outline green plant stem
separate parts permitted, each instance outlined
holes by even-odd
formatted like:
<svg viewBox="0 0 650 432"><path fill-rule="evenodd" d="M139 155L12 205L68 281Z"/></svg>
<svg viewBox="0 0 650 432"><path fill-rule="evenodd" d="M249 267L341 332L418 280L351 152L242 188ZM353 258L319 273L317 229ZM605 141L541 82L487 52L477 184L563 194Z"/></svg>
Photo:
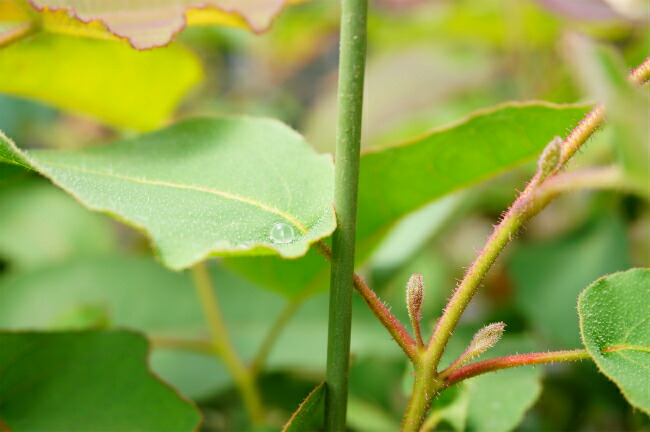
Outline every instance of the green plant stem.
<svg viewBox="0 0 650 432"><path fill-rule="evenodd" d="M326 388L325 413L325 426L328 431L345 431L349 366L349 354L351 323L351 306L353 283L360 146L366 50L367 12L367 0L342 0L338 94L338 113L335 167L335 193L334 202L338 224L333 236L333 249L331 269Z"/></svg>
<svg viewBox="0 0 650 432"><path fill-rule="evenodd" d="M353 277L354 288L358 291L377 319L380 321L409 358L413 361L417 358L418 352L416 343L407 330L375 293L360 276L355 273ZM324 242L320 241L316 245L318 251L329 260L331 261L332 257L332 251Z"/></svg>
<svg viewBox="0 0 650 432"><path fill-rule="evenodd" d="M161 337L154 336L150 338L151 345L155 348L167 348L171 349L195 352L205 354L214 354L213 344L210 342L202 340L194 340L161 336Z"/></svg>
<svg viewBox="0 0 650 432"><path fill-rule="evenodd" d="M450 372L446 378L444 370L440 375L440 379L444 377L445 387L448 387L466 379L497 370L505 369L522 366L549 363L574 361L587 359L591 358L590 354L584 349L577 349L575 350L560 351L541 353L534 353L513 355L489 359L467 365Z"/></svg>
<svg viewBox="0 0 650 432"><path fill-rule="evenodd" d="M211 332L213 350L221 359L230 372L241 394L251 422L255 426L261 426L264 422L264 413L260 395L253 375L240 359L232 343L220 310L219 304L208 268L205 263L200 263L192 267L192 275L199 299L207 322Z"/></svg>
<svg viewBox="0 0 650 432"><path fill-rule="evenodd" d="M453 333L463 313L488 272L500 254L524 223L544 208L556 194L550 193L540 197L535 194L539 187L552 179L603 122L603 108L598 104L579 124L562 143L560 158L555 169L543 179L539 170L523 191L504 215L476 259L469 268L447 305L431 337L430 342L421 359L421 363L427 367L421 368L424 377L419 377L416 370L416 383L424 378L428 381L429 370L435 371L449 339ZM429 383L422 383L425 397L413 394L408 405L404 423L406 432L418 430L430 405L433 396L441 386L436 379Z"/></svg>

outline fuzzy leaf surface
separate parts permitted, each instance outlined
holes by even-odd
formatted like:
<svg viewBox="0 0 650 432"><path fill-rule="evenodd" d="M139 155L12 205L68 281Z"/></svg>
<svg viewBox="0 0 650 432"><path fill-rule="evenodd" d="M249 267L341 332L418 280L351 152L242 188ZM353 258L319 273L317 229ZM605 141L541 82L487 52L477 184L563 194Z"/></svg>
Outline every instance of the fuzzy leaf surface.
<svg viewBox="0 0 650 432"><path fill-rule="evenodd" d="M190 119L164 130L107 146L67 151L21 151L7 138L0 134L0 155L6 160L29 165L75 197L90 209L107 213L147 233L151 238L163 263L176 270L188 267L209 256L241 254L278 254L286 258L293 258L303 255L311 242L330 234L336 225L332 206L333 184L333 166L330 156L316 154L299 134L276 120L243 118Z"/></svg>
<svg viewBox="0 0 650 432"><path fill-rule="evenodd" d="M155 129L167 121L184 95L203 78L202 66L197 56L182 46L174 44L159 50L140 52L134 50L123 42L78 38L67 35L38 34L24 42L12 44L0 50L0 92L37 100L62 109L91 116L109 125L145 131Z"/></svg>
<svg viewBox="0 0 650 432"><path fill-rule="evenodd" d="M359 184L357 242L357 256L360 262L367 258L372 249L393 224L406 215L447 194L491 178L534 159L556 135L561 134L581 120L590 107L533 102L529 103L510 103L476 113L465 120L437 130L410 142L362 155ZM306 257L294 262L265 257L228 260L228 265L260 284L293 297L311 287L324 288L327 280L328 268L323 258L311 251Z"/></svg>
<svg viewBox="0 0 650 432"><path fill-rule="evenodd" d="M12 431L21 432L54 431L94 431L101 432L153 430L163 432L190 432L198 427L201 417L196 407L154 376L147 367L148 344L143 336L128 331L88 331L55 333L31 332L0 332L0 368L2 375L0 382L0 418Z"/></svg>
<svg viewBox="0 0 650 432"><path fill-rule="evenodd" d="M597 280L582 292L578 301L578 307L583 343L603 374L615 382L623 394L632 405L650 414L650 269L633 269L626 271L612 274Z"/></svg>

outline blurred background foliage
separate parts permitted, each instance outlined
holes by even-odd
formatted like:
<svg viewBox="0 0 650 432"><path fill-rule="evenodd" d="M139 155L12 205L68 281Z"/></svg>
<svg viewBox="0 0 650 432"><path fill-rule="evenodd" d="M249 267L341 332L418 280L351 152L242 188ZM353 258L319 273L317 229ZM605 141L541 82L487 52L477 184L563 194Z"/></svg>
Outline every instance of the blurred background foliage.
<svg viewBox="0 0 650 432"><path fill-rule="evenodd" d="M278 118L300 131L321 152L333 152L335 134L338 12L335 1L317 0L289 7L277 17L271 30L261 35L226 27L190 27L170 46L141 53L115 40L75 39L65 35L41 34L0 50L0 128L24 147L61 149L97 145L194 115L245 114ZM618 0L555 1L551 0L372 0L362 146L367 150L405 141L485 107L512 100L539 100L568 103L616 100L616 76L641 62L650 51L647 3ZM155 345L150 362L156 372L199 403L205 414L204 431L241 430L245 414L227 370L211 356L181 350L173 343L177 338L206 336L207 330L188 274L170 272L154 261L147 241L137 232L85 209L46 180L7 165L0 165L0 325L4 328L82 328L129 327L145 331ZM611 191L562 196L531 222L496 265L465 315L455 341L461 348L475 330L488 322L505 321L512 341L523 336L529 349L569 349L580 345L575 306L578 293L600 275L650 263L650 208L643 198ZM359 270L405 323L404 286L412 272L423 273L427 291L424 309L425 328L429 332L456 283L501 214L534 171L534 163L443 198L405 217L391 230ZM243 358L254 359L271 325L284 310L295 311L270 354L260 381L271 424L279 428L308 392L324 377L327 319L327 293L313 291L289 300L214 260L211 267L229 329ZM459 395L438 401L440 430L603 431L650 431L648 418L629 407L616 387L587 362L538 368L526 377L536 389L528 395L532 408L521 418L487 427L480 408L470 408L468 424L459 424L453 410ZM397 429L407 399L409 371L401 352L359 298L355 296L349 424L352 431L389 431ZM608 124L572 163L570 170L620 160L620 153L648 155L647 94L617 104ZM630 127L625 119L646 112L645 122ZM507 384L497 392L515 391L515 384ZM607 59L618 65L609 71Z"/></svg>

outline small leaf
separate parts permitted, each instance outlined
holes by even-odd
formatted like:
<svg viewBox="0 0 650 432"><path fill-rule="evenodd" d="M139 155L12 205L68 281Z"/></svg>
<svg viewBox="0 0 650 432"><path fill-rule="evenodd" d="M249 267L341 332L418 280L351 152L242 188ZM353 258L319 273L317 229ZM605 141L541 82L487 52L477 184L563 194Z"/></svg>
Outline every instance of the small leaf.
<svg viewBox="0 0 650 432"><path fill-rule="evenodd" d="M179 31L187 25L227 25L247 28L255 32L264 32L286 4L288 0L216 0L208 1L186 0L161 0L154 2L143 0L134 0L127 2L88 1L82 0L29 0L42 13L43 26L46 30L82 35L95 34L95 37L110 34L126 39L137 49L145 49L167 45Z"/></svg>
<svg viewBox="0 0 650 432"><path fill-rule="evenodd" d="M68 35L39 34L26 41L8 46L0 50L0 92L38 100L62 109L89 115L111 125L142 130L152 130L168 120L183 96L203 78L203 72L199 59L187 49L176 44L155 51L137 52L123 42L74 38Z"/></svg>
<svg viewBox="0 0 650 432"><path fill-rule="evenodd" d="M634 269L623 272L615 273L597 280L582 292L578 301L578 309L580 317L580 325L583 343L603 374L615 382L623 394L633 406L650 414L650 336L650 269Z"/></svg>
<svg viewBox="0 0 650 432"><path fill-rule="evenodd" d="M316 413L325 394L325 382L322 382L315 388L299 406L282 430L284 432L302 432L310 429L312 418Z"/></svg>
<svg viewBox="0 0 650 432"><path fill-rule="evenodd" d="M68 151L37 151L21 152L10 140L0 133L0 154L16 159L16 155L76 198L90 209L105 212L150 234L164 264L179 271L213 255L249 255L277 253L286 258L294 258L304 254L310 243L330 234L336 226L332 204L333 186L333 168L330 156L316 154L299 134L277 121L241 117L188 120L161 131L108 146Z"/></svg>
<svg viewBox="0 0 650 432"><path fill-rule="evenodd" d="M0 332L0 368L2 375L0 382L0 417L12 432L64 431L77 432L93 431L100 432L130 431L187 432L196 430L201 420L200 414L194 405L180 397L176 391L153 376L147 366L147 343L143 336L128 331L87 331L59 333L20 332Z"/></svg>

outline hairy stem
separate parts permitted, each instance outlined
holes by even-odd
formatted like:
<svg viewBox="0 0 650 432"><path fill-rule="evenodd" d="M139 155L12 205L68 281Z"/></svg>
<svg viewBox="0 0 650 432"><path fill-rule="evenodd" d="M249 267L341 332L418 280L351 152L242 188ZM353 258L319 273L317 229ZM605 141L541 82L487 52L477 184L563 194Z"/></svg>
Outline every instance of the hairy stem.
<svg viewBox="0 0 650 432"><path fill-rule="evenodd" d="M367 13L367 0L342 0L338 94L338 113L335 167L335 191L334 202L338 224L332 240L333 247L331 270L327 360L325 410L325 426L328 431L345 431L349 366L349 357L351 322L351 306L353 283L360 146L366 49Z"/></svg>
<svg viewBox="0 0 650 432"><path fill-rule="evenodd" d="M387 330L409 358L413 361L417 358L417 348L416 343L406 329L375 293L360 276L355 273L353 277L354 287L362 297L372 312ZM316 246L319 252L329 260L332 258L332 251L324 242L320 241Z"/></svg>
<svg viewBox="0 0 650 432"><path fill-rule="evenodd" d="M264 412L259 391L257 389L254 376L239 357L232 343L220 309L218 300L207 265L203 263L199 263L192 268L192 275L199 299L207 322L210 329L214 353L219 356L232 375L235 382L241 394L248 414L253 425L260 426L264 424Z"/></svg>
<svg viewBox="0 0 650 432"><path fill-rule="evenodd" d="M420 368L423 376L429 374L428 369L436 371L440 360L448 341L456 327L461 316L496 259L525 222L539 212L559 193L570 188L571 181L564 183L556 179L564 176L556 176L571 158L604 122L604 108L598 103L561 144L559 158L550 171L542 164L533 178L503 217L488 240L486 245L469 268L447 305L431 337L429 345L420 358L421 364L427 366ZM405 430L417 430L422 423L433 397L433 392L427 392L424 396L412 394L404 421ZM617 184L619 180L616 173L610 172L605 182L599 182L595 176L575 176L573 179L578 187L582 184L588 187L600 184ZM628 78L634 84L644 83L650 76L650 59L631 72ZM543 155L557 143L551 142ZM421 377L416 369L416 384Z"/></svg>
<svg viewBox="0 0 650 432"><path fill-rule="evenodd" d="M648 57L643 63L636 68L632 70L628 78L630 82L631 82L637 85L645 85L650 79L650 57Z"/></svg>
<svg viewBox="0 0 650 432"><path fill-rule="evenodd" d="M519 354L489 359L467 365L451 372L444 379L445 387L448 387L466 379L497 370L505 369L522 366L549 363L575 361L579 360L590 359L591 357L587 351L583 349L577 349L575 350L560 351L540 353ZM441 377L447 374L443 370Z"/></svg>

